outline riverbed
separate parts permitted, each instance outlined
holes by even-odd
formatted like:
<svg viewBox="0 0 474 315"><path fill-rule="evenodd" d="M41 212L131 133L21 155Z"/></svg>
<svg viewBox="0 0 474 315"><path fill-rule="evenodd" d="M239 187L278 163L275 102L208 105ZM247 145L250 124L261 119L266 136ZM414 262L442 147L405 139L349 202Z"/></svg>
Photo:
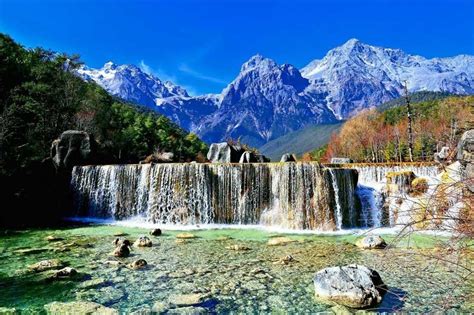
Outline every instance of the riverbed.
<svg viewBox="0 0 474 315"><path fill-rule="evenodd" d="M214 313L311 313L327 311L334 307L314 299L313 275L320 269L335 265L362 264L379 272L389 291L374 311L430 312L451 310L461 312L472 311L474 284L472 278L463 278L468 273L458 265L472 267L473 250L444 253L441 244L447 239L429 235L413 235L395 243L393 234L384 236L392 246L384 250L362 250L354 245L357 235L337 235L288 234L252 229L216 229L189 231L195 238L185 239L176 238L184 231L163 231L162 236L151 236L148 229L105 225L75 225L68 228L13 231L0 231L0 307L13 307L20 310L41 311L46 304L56 301L92 301L123 312L150 313L153 307L167 313L205 312ZM48 272L28 272L28 266L42 260L57 258L80 273L71 279L53 280L48 278ZM111 255L114 249L113 241L119 234L133 242L141 235L148 235L153 243L152 247L141 248L133 247L129 258L116 258ZM173 302L176 296L189 295L199 296L201 302L191 307L176 306ZM137 271L126 266L136 259L145 259L149 265ZM268 240L284 236L286 245L268 246ZM55 241L47 241L46 236L55 236ZM443 257L442 261L433 256Z"/></svg>

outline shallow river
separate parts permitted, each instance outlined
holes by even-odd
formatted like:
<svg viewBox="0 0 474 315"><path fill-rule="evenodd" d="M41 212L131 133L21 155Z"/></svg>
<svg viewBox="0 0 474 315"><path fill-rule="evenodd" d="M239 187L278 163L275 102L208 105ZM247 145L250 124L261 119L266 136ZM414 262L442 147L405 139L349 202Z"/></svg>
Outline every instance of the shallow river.
<svg viewBox="0 0 474 315"><path fill-rule="evenodd" d="M138 311L145 315L154 305L158 305L166 312L179 313L181 309L172 309L167 302L172 295L198 293L203 297L203 302L195 311L215 313L312 313L329 310L332 306L315 300L312 279L315 272L329 266L354 263L363 264L378 271L390 289L376 311L409 311L428 312L446 310L461 312L473 311L473 278L460 278L466 275L466 270L446 262L428 257L439 252L437 241L430 236L418 235L397 243L395 248L384 250L361 250L353 245L356 237L351 235L333 236L284 234L294 241L285 245L269 246L267 241L280 234L258 230L225 229L192 231L196 238L177 242L178 231L164 231L164 235L157 237L149 236L153 242L152 248L133 248L130 257L120 259L109 255L114 249L113 241L116 233L127 233L125 237L133 242L137 237L149 233L145 229L98 225L92 226L78 226L55 230L0 231L0 307L14 307L22 310L41 311L45 304L55 301L93 301L124 312ZM26 267L43 259L58 258L78 271L79 275L72 280L47 281L48 272L32 273ZM127 264L139 258L148 261L148 266L140 271L105 262L119 260ZM464 251L462 255L442 254L444 260L456 260L472 268L472 251ZM45 240L49 234L64 239L53 242ZM226 247L240 245L250 249L237 251ZM286 264L280 260L289 254L295 259ZM184 312L194 311L186 308Z"/></svg>

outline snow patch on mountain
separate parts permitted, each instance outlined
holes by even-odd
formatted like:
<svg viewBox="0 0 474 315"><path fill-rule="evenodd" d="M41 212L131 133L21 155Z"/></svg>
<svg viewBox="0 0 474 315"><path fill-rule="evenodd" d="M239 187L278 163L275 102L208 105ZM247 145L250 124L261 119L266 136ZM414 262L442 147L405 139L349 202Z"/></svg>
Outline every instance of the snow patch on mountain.
<svg viewBox="0 0 474 315"><path fill-rule="evenodd" d="M95 69L84 66L76 71L84 80L90 80L94 81L113 95L124 99L133 102L153 108L162 103L164 98L180 96L188 99L189 95L185 89L169 81L163 82L158 78L144 71L138 67L133 65L123 65L117 66L112 62L108 62L100 69Z"/></svg>
<svg viewBox="0 0 474 315"><path fill-rule="evenodd" d="M374 107L398 97L403 93L403 85L406 80L410 92L423 91L439 91L460 94L474 94L474 56L462 55L449 58L438 58L428 59L421 56L407 54L401 50L371 46L353 38L344 44L329 51L324 58L314 60L300 70L289 64L279 65L271 59L256 54L243 64L237 77L218 94L190 96L185 89L169 81L163 81L133 65L116 65L109 61L100 70L84 67L77 71L82 78L96 82L110 93L127 101L147 106L171 119L182 127L196 133L206 141L213 142L239 138L250 145L258 146L287 133L312 125L332 122L350 117L364 109Z"/></svg>
<svg viewBox="0 0 474 315"><path fill-rule="evenodd" d="M363 43L356 39L351 39L341 46L330 50L323 59L314 60L301 70L303 76L311 81L310 93L324 91L328 93L326 101L340 119L352 116L362 109L378 105L384 102L400 96L403 90L403 85L406 80L410 92L423 91L440 91L458 94L474 94L474 56L462 55L449 58L439 58L427 59L421 56L407 54L401 50L371 46Z"/></svg>

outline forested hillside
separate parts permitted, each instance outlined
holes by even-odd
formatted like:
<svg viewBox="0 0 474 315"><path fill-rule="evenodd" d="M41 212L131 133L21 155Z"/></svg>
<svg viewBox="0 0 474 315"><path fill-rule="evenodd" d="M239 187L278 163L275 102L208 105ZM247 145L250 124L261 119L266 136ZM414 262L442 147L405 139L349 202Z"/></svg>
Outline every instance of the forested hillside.
<svg viewBox="0 0 474 315"><path fill-rule="evenodd" d="M348 120L337 134L333 134L327 147L317 149L305 156L315 159L321 158L322 161L329 161L331 157L347 157L359 162L393 162L409 160L407 126L408 122L406 106L396 106L381 112L377 110L368 110ZM474 96L459 96L437 99L413 104L412 108L413 124L413 155L415 161L428 161L433 160L433 154L445 146L454 149L462 132L472 127L474 120Z"/></svg>
<svg viewBox="0 0 474 315"><path fill-rule="evenodd" d="M454 96L453 93L444 92L422 91L411 93L409 96L412 103L418 103L431 101L446 98L450 96ZM402 106L406 104L406 99L404 95L400 97L395 99L384 103L377 107L378 111L382 112L393 107Z"/></svg>
<svg viewBox="0 0 474 315"><path fill-rule="evenodd" d="M78 57L61 54L39 48L33 49L26 49L15 43L10 37L0 34L0 173L11 174L19 167L26 167L34 161L39 161L49 156L51 142L65 130L74 129L86 131L93 135L99 144L99 153L105 162L136 162L157 150L173 151L178 160L192 160L200 150L205 153L207 146L194 135L188 133L164 117L140 108L135 105L131 106L111 97L105 90L93 83L86 83L73 73L81 63Z"/></svg>
<svg viewBox="0 0 474 315"><path fill-rule="evenodd" d="M37 225L40 220L49 220L61 206L57 204L67 196L67 175L59 182L49 158L52 141L57 138L63 131L72 129L86 131L94 137L97 143L93 161L98 164L111 163L137 163L148 155L158 151L174 152L175 161L189 161L207 151L207 146L196 135L191 134L180 128L165 117L115 99L95 83L87 83L73 73L81 63L78 57L60 54L40 48L26 49L14 42L10 37L0 34L0 182L4 204L15 208L15 211L3 211L0 215L0 221L21 222L25 224L32 222ZM9 218L17 215L24 217L21 221Z"/></svg>

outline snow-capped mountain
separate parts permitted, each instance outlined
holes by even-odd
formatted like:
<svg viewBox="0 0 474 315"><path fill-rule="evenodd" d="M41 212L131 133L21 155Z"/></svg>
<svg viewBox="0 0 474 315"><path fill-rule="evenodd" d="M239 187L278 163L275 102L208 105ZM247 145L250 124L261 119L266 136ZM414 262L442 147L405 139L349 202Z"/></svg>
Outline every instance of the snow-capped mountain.
<svg viewBox="0 0 474 315"><path fill-rule="evenodd" d="M245 142L254 145L259 146L270 140L308 125L336 121L335 117L325 104L305 94L304 90L309 86L309 81L301 76L299 70L289 64L277 65L273 60L257 55L244 63L238 76L221 92L221 98L216 111L203 119L196 131L205 140L240 138Z"/></svg>
<svg viewBox="0 0 474 315"><path fill-rule="evenodd" d="M400 50L370 46L352 38L341 46L330 50L324 58L312 61L300 71L292 65L278 65L273 60L257 55L244 63L238 75L221 93L198 96L189 96L185 89L169 81L165 82L133 65L117 66L110 62L101 69L81 68L77 73L85 79L95 81L109 92L128 101L147 106L170 118L182 127L194 132L207 142L221 141L230 138L239 138L250 145L259 146L286 133L300 129L308 125L333 122L339 119L345 119L366 108L377 106L402 95L405 80L410 91L440 91L458 94L474 94L474 56L462 55L449 58L439 58L429 59L419 56L407 54Z"/></svg>
<svg viewBox="0 0 474 315"><path fill-rule="evenodd" d="M365 108L379 105L401 95L405 80L410 92L423 91L441 91L459 94L474 94L474 56L462 55L456 57L427 59L421 56L409 55L398 49L383 48L367 45L355 39L351 39L341 46L330 50L322 60L314 60L301 70L303 76L312 82L309 92L327 92L327 102L338 118L347 118Z"/></svg>
<svg viewBox="0 0 474 315"><path fill-rule="evenodd" d="M153 108L160 103L162 99L175 96L184 97L189 97L187 91L183 88L174 84L169 81L163 82L158 78L143 71L139 68L133 65L123 65L117 66L112 62L108 62L100 69L95 69L84 67L77 70L78 74L86 80L93 80L105 89L111 94L129 101L133 102Z"/></svg>

